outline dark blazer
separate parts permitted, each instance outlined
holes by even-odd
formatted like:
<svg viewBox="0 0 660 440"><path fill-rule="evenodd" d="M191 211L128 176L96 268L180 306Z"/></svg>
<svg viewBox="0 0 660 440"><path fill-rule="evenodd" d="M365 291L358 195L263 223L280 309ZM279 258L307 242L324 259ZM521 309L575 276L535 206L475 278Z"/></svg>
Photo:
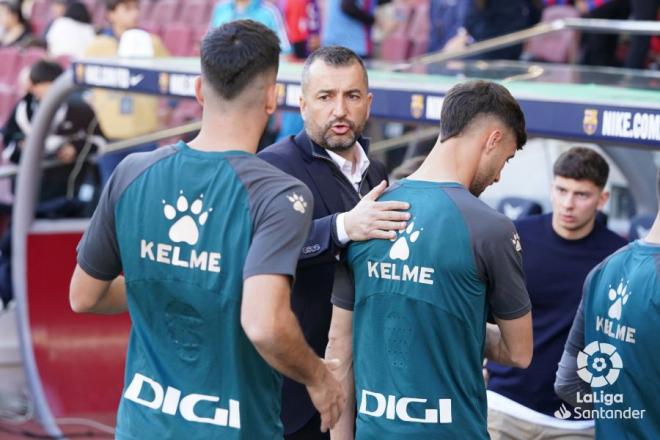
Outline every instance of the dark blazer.
<svg viewBox="0 0 660 440"><path fill-rule="evenodd" d="M296 136L292 136L268 147L259 153L259 157L305 183L312 192L314 199L313 225L309 236L302 249L292 293L292 308L299 321L307 341L319 356L323 356L326 348L332 308L330 300L338 258L343 248L338 242L335 231L335 220L338 213L349 211L359 202L359 195L324 149L312 142L304 130ZM312 418L316 411L303 385L285 378L283 383L282 418L286 435L298 431ZM387 179L385 167L372 159L360 186L360 194L364 195L381 181ZM359 143L367 153L369 141L360 137Z"/></svg>

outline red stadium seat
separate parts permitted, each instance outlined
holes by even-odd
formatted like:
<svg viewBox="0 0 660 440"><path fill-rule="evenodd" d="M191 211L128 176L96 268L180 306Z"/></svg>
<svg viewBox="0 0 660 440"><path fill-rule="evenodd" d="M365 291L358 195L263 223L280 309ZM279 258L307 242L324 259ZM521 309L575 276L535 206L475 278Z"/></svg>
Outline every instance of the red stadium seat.
<svg viewBox="0 0 660 440"><path fill-rule="evenodd" d="M20 49L16 48L4 48L0 50L0 58L2 61L0 64L0 84L5 84L11 86L15 85L16 81L16 77L19 67Z"/></svg>
<svg viewBox="0 0 660 440"><path fill-rule="evenodd" d="M178 17L178 21L193 26L207 26L209 21L210 15L213 5L205 0L190 0L185 3L185 7L182 8L180 16Z"/></svg>
<svg viewBox="0 0 660 440"><path fill-rule="evenodd" d="M179 23L173 23L162 28L162 32L163 42L169 51L174 56L185 56L192 55L193 50L193 33L191 28L187 24Z"/></svg>
<svg viewBox="0 0 660 440"><path fill-rule="evenodd" d="M208 30L207 26L203 27L199 27L193 28L193 32L191 48L191 56L200 56L201 41L206 34Z"/></svg>
<svg viewBox="0 0 660 440"><path fill-rule="evenodd" d="M426 53L428 48L430 28L430 6L428 2L423 2L423 1L414 6L408 28L408 36L411 42L411 52L407 55L410 57L418 56Z"/></svg>
<svg viewBox="0 0 660 440"><path fill-rule="evenodd" d="M48 21L51 17L50 16L50 1L44 0L35 0L32 7L30 14L30 19L33 20L37 19L44 20Z"/></svg>
<svg viewBox="0 0 660 440"><path fill-rule="evenodd" d="M34 35L43 35L44 32L50 20L47 18L39 17L35 17L30 20L30 24Z"/></svg>
<svg viewBox="0 0 660 440"><path fill-rule="evenodd" d="M140 27L142 29L152 34L155 34L160 36L161 32L161 25L158 23L154 21L144 21L146 22L141 22Z"/></svg>
<svg viewBox="0 0 660 440"><path fill-rule="evenodd" d="M534 59L548 62L563 63L570 63L577 57L579 40L579 35L576 31L570 30L564 30L533 38L527 43L526 52ZM547 7L543 12L542 18L541 22L551 22L551 21L564 18L579 17L580 15L575 7L563 5Z"/></svg>
<svg viewBox="0 0 660 440"><path fill-rule="evenodd" d="M147 16L148 18L146 21L156 22L166 26L176 21L179 11L180 4L179 4L178 0L158 0L150 9Z"/></svg>
<svg viewBox="0 0 660 440"><path fill-rule="evenodd" d="M38 48L30 48L20 53L19 66L16 72L20 73L23 68L31 66L38 61L42 59L47 57L47 53L44 49Z"/></svg>

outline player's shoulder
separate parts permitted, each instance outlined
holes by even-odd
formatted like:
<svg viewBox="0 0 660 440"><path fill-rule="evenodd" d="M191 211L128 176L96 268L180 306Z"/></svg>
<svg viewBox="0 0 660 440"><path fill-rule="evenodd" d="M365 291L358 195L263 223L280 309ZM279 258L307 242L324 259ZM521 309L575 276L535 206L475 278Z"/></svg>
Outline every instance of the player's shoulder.
<svg viewBox="0 0 660 440"><path fill-rule="evenodd" d="M462 214L465 221L476 236L488 238L495 238L499 236L504 236L508 237L516 231L512 221L508 217L494 209L472 194L466 188L457 188L449 193L459 210Z"/></svg>
<svg viewBox="0 0 660 440"><path fill-rule="evenodd" d="M115 169L110 182L111 188L115 196L119 196L127 187L145 173L147 170L161 161L176 154L178 150L175 145L171 145L158 148L152 151L133 153L124 158Z"/></svg>
<svg viewBox="0 0 660 440"><path fill-rule="evenodd" d="M304 196L308 199L311 199L311 193L305 184L298 179L284 172L278 168L255 155L242 155L228 158L238 178L251 196L257 196L262 194L267 197L271 197L277 194L289 192L296 192L300 195Z"/></svg>

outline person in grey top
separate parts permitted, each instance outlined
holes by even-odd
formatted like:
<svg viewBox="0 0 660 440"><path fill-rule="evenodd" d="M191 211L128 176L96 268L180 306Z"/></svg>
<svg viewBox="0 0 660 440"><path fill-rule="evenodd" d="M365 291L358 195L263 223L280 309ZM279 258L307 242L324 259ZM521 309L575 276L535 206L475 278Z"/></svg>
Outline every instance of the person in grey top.
<svg viewBox="0 0 660 440"><path fill-rule="evenodd" d="M322 360L309 347L290 308L290 291L300 250L310 228L313 203L309 190L300 182L254 156L261 132L276 107L276 83L279 52L278 38L264 26L252 21L236 21L208 33L202 44L202 75L195 83L196 98L204 108L201 132L193 141L130 156L120 164L106 186L99 205L78 248L78 264L71 280L70 303L75 312L114 313L129 311L133 323L126 364L125 384L120 402L116 435L117 439L176 438L281 439L280 404L281 373L304 384L321 416L321 431L334 426L345 400L344 393Z"/></svg>

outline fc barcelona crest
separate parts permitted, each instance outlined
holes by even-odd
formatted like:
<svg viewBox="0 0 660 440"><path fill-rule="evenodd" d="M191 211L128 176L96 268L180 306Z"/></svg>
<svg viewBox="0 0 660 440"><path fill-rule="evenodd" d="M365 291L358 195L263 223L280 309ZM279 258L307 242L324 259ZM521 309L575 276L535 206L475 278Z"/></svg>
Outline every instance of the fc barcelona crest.
<svg viewBox="0 0 660 440"><path fill-rule="evenodd" d="M277 104L281 106L282 105L284 105L286 96L286 89L285 85L281 83L277 83L276 86L276 92Z"/></svg>
<svg viewBox="0 0 660 440"><path fill-rule="evenodd" d="M585 109L584 113L583 122L583 129L585 133L589 135L593 135L596 131L598 126L598 110L594 109Z"/></svg>
<svg viewBox="0 0 660 440"><path fill-rule="evenodd" d="M424 96L420 94L414 94L411 96L410 111L413 118L418 119L422 117L424 110Z"/></svg>
<svg viewBox="0 0 660 440"><path fill-rule="evenodd" d="M76 81L80 84L84 83L85 70L85 66L81 64L77 64L75 69Z"/></svg>
<svg viewBox="0 0 660 440"><path fill-rule="evenodd" d="M160 92L163 94L167 94L169 91L169 74L164 72L159 75L159 84Z"/></svg>

